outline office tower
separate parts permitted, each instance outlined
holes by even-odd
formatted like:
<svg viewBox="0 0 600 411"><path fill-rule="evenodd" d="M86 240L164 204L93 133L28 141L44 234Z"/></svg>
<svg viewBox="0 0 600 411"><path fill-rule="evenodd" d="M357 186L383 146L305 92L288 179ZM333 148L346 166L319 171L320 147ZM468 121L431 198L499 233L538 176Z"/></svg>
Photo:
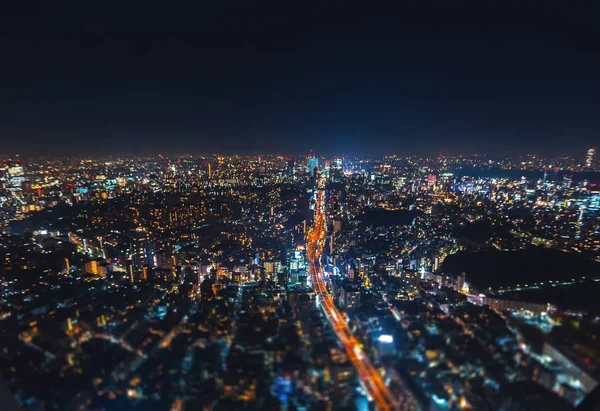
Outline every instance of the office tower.
<svg viewBox="0 0 600 411"><path fill-rule="evenodd" d="M130 282L133 283L135 279L134 274L133 267L133 263L131 259L128 259L126 263L127 272L129 277Z"/></svg>
<svg viewBox="0 0 600 411"><path fill-rule="evenodd" d="M289 179L293 181L294 179L295 165L295 161L297 161L293 158L286 158L287 170L287 175Z"/></svg>
<svg viewBox="0 0 600 411"><path fill-rule="evenodd" d="M433 265L432 270L434 273L438 271L439 270L440 260L440 259L437 255L433 260Z"/></svg>
<svg viewBox="0 0 600 411"><path fill-rule="evenodd" d="M137 229L130 232L130 240L131 240L128 254L133 266L133 270L138 271L144 266L154 267L154 259L155 249L154 244L151 240L148 232L141 229Z"/></svg>
<svg viewBox="0 0 600 411"><path fill-rule="evenodd" d="M316 157L312 157L308 159L307 166L307 172L309 173L313 173L318 167L318 160Z"/></svg>
<svg viewBox="0 0 600 411"><path fill-rule="evenodd" d="M428 189L431 189L435 187L436 181L437 180L435 175L434 174L430 174L428 177L427 182Z"/></svg>
<svg viewBox="0 0 600 411"><path fill-rule="evenodd" d="M543 180L542 183L545 184L547 179L547 170L548 169L544 168Z"/></svg>
<svg viewBox="0 0 600 411"><path fill-rule="evenodd" d="M310 154L307 161L307 172L311 174L314 173L316 168L318 168L319 163L317 158L313 150L311 150Z"/></svg>
<svg viewBox="0 0 600 411"><path fill-rule="evenodd" d="M591 147L587 149L585 163L586 168L592 168L595 164L597 152L597 148L595 147Z"/></svg>
<svg viewBox="0 0 600 411"><path fill-rule="evenodd" d="M330 171L329 177L333 180L331 181L337 182L341 181L341 179L343 175L343 157L339 156L335 156L337 157L333 157L332 161L330 162L329 173Z"/></svg>
<svg viewBox="0 0 600 411"><path fill-rule="evenodd" d="M331 162L331 167L332 169L341 170L339 171L343 170L343 164L344 158L341 156L334 156Z"/></svg>
<svg viewBox="0 0 600 411"><path fill-rule="evenodd" d="M20 161L21 160L12 161L14 160L5 160L2 166L2 184L6 190L13 193L22 191L22 184L26 181L25 176L24 169Z"/></svg>
<svg viewBox="0 0 600 411"><path fill-rule="evenodd" d="M208 178L211 179L212 177L212 171L211 164L212 163L208 162L208 167L207 165L208 171Z"/></svg>
<svg viewBox="0 0 600 411"><path fill-rule="evenodd" d="M93 261L90 261L85 264L84 269L86 273L93 274L104 277L106 274L106 264L102 264L100 261L96 260L91 260Z"/></svg>

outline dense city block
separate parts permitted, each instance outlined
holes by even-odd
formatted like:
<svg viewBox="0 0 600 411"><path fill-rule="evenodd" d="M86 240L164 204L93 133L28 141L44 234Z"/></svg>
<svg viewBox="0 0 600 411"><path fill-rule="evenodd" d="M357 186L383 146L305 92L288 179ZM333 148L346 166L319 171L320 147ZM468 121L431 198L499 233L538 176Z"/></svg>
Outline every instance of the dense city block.
<svg viewBox="0 0 600 411"><path fill-rule="evenodd" d="M0 164L0 395L7 409L56 410L124 410L347 409L434 410L438 409L569 410L581 403L598 385L600 370L600 167L595 148L588 148L580 158L525 156L499 159L490 155L411 157L393 155L381 157L321 156L314 152L300 156L177 156L78 158L5 157Z"/></svg>

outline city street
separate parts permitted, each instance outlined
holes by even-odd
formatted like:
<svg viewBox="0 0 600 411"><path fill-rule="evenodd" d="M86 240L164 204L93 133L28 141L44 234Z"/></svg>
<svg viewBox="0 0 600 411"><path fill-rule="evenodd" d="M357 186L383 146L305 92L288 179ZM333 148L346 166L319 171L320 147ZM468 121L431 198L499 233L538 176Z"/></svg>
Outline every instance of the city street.
<svg viewBox="0 0 600 411"><path fill-rule="evenodd" d="M349 358L353 364L369 396L375 403L378 409L383 410L397 409L396 404L377 369L372 364L362 349L360 343L352 333L340 313L335 306L325 283L319 261L326 238L326 223L324 214L325 198L325 190L319 190L315 207L315 219L314 224L307 236L307 250L310 268L311 279L314 290L318 293L321 300L323 309L340 342L345 349Z"/></svg>

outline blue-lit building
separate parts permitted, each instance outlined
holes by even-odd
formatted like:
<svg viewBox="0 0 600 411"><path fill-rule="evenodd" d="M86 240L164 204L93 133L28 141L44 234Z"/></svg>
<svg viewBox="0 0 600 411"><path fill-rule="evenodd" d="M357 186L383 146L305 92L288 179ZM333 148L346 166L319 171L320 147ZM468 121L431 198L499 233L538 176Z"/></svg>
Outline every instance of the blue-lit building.
<svg viewBox="0 0 600 411"><path fill-rule="evenodd" d="M314 157L309 157L307 163L307 172L309 173L313 173L316 167L317 169L319 165L318 158L313 156Z"/></svg>

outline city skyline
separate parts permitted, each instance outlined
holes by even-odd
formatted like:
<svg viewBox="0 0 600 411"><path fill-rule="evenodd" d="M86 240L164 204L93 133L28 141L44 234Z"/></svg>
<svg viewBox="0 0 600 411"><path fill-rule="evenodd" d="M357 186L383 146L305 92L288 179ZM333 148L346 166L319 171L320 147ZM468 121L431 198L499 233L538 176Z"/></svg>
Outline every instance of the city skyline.
<svg viewBox="0 0 600 411"><path fill-rule="evenodd" d="M193 157L206 158L214 156L232 157L230 156L250 157L273 156L294 159L315 156L319 158L326 158L333 159L337 157L352 158L400 157L420 157L424 158L445 157L487 158L495 160L512 160L532 158L545 159L551 161L561 159L571 159L583 166L594 163L593 159L598 158L598 147L593 145L581 147L574 147L569 154L563 151L557 152L525 151L511 154L499 152L473 151L443 151L432 149L420 152L408 152L404 151L382 153L363 151L357 153L349 152L342 152L320 151L313 148L303 151L274 151L238 152L234 150L193 151L172 151L167 148L164 150L140 151L133 153L115 151L104 153L63 153L56 155L24 151L8 152L0 152L0 158L9 159L55 159L76 158L105 159L125 157Z"/></svg>
<svg viewBox="0 0 600 411"><path fill-rule="evenodd" d="M600 235L600 166L595 149L587 149L584 159L535 157L492 160L484 156L380 157L358 159L339 155L325 157L312 150L297 158L278 156L136 156L113 158L13 158L0 161L0 316L1 326L0 388L14 395L4 402L47 409L213 409L264 408L390 410L419 409L444 410L457 403L459 409L548 409L547 403L566 411L593 400L600 378L598 362Z"/></svg>
<svg viewBox="0 0 600 411"><path fill-rule="evenodd" d="M0 394L1 411L43 410L269 410L298 411L589 410L600 400L600 86L600 24L588 4L457 2L334 3L230 2L111 4L104 2L6 2L0 14Z"/></svg>

